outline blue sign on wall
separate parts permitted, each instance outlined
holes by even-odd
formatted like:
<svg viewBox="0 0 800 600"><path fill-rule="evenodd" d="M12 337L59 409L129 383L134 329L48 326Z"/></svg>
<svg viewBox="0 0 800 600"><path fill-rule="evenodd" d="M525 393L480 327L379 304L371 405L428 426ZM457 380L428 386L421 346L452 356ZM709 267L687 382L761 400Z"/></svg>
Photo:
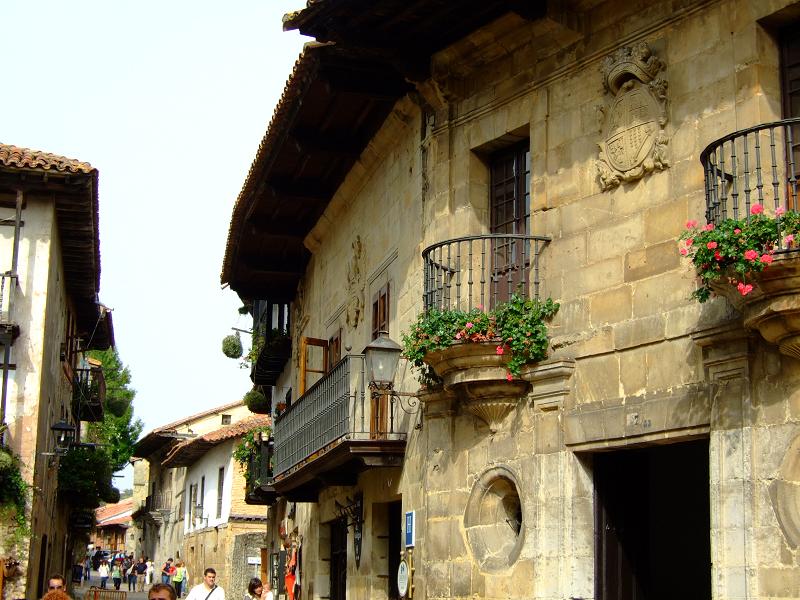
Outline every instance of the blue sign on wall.
<svg viewBox="0 0 800 600"><path fill-rule="evenodd" d="M405 514L405 545L407 548L415 546L415 511L407 511Z"/></svg>

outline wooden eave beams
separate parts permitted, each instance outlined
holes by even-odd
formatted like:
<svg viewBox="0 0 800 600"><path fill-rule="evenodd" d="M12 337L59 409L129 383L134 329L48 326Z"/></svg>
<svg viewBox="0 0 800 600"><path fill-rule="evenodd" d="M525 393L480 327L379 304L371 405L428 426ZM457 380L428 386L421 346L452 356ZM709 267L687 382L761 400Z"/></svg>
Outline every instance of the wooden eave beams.
<svg viewBox="0 0 800 600"><path fill-rule="evenodd" d="M413 88L397 71L380 62L331 46L307 49L315 68L304 73L301 90L281 112L288 116L266 135L277 140L269 146L270 152L262 158L243 204L242 218L235 233L234 252L229 268L228 282L238 294L257 297L269 292L271 298L277 293L287 300L293 299L297 283L303 275L310 255L303 242L323 213L341 183L388 115L394 103Z"/></svg>
<svg viewBox="0 0 800 600"><path fill-rule="evenodd" d="M429 64L430 56L511 11L528 20L534 20L545 16L549 4L561 4L564 0L476 0L463 0L457 3L446 0L357 0L347 3L329 1L319 2L302 11L292 19L284 21L284 29L295 29L322 42L334 42L346 49L360 52L395 68L409 80L418 83L425 81L430 75ZM405 61L396 59L403 56Z"/></svg>

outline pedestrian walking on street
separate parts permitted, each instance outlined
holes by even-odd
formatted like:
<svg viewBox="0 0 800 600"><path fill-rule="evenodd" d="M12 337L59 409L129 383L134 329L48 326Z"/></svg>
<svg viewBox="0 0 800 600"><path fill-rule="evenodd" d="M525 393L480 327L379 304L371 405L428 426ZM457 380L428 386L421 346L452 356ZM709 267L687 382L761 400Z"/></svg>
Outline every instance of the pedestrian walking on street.
<svg viewBox="0 0 800 600"><path fill-rule="evenodd" d="M123 563L123 565L128 564L125 574L127 582L128 591L131 592L136 591L137 575L135 568L136 564L132 561L126 559L126 563Z"/></svg>
<svg viewBox="0 0 800 600"><path fill-rule="evenodd" d="M84 561L84 581L90 581L91 565L91 559L88 555Z"/></svg>
<svg viewBox="0 0 800 600"><path fill-rule="evenodd" d="M209 567L204 570L203 582L193 587L186 600L225 600L225 593L223 589L216 585L216 573L215 569Z"/></svg>
<svg viewBox="0 0 800 600"><path fill-rule="evenodd" d="M148 592L148 600L176 600L176 593L174 588L170 584L154 583Z"/></svg>
<svg viewBox="0 0 800 600"><path fill-rule="evenodd" d="M173 586L175 590L177 597L181 598L182 596L184 585L188 583L188 571L183 561L179 560L175 569L175 572L172 577Z"/></svg>
<svg viewBox="0 0 800 600"><path fill-rule="evenodd" d="M109 566L107 560L103 559L100 563L98 569L98 574L100 578L100 589L107 589L107 582L109 577L110 571Z"/></svg>
<svg viewBox="0 0 800 600"><path fill-rule="evenodd" d="M244 600L261 600L262 597L263 587L262 581L258 578L254 577L250 581L248 585L247 591L244 596Z"/></svg>
<svg viewBox="0 0 800 600"><path fill-rule="evenodd" d="M119 590L121 586L122 580L122 568L120 560L115 560L111 569L111 578L112 578L115 590Z"/></svg>
<svg viewBox="0 0 800 600"><path fill-rule="evenodd" d="M142 555L134 567L138 583L138 591L143 592L144 590L146 573L147 571L147 564L145 563L145 559Z"/></svg>
<svg viewBox="0 0 800 600"><path fill-rule="evenodd" d="M43 597L42 600L72 600L70 596L62 589L56 589L48 591Z"/></svg>
<svg viewBox="0 0 800 600"><path fill-rule="evenodd" d="M66 587L66 581L64 576L60 574L53 574L49 577L48 584L48 591L57 590L64 590Z"/></svg>
<svg viewBox="0 0 800 600"><path fill-rule="evenodd" d="M170 585L173 572L173 559L169 558L166 563L162 566L161 573L162 579L162 583Z"/></svg>
<svg viewBox="0 0 800 600"><path fill-rule="evenodd" d="M147 568L146 571L146 584L150 587L153 583L154 569L154 565L152 560L148 557L146 561Z"/></svg>

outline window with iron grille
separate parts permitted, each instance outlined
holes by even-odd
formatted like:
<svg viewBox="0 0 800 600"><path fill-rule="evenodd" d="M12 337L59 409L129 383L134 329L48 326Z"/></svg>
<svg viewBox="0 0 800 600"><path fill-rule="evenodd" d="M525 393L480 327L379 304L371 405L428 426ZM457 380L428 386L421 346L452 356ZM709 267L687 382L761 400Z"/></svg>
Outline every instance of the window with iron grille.
<svg viewBox="0 0 800 600"><path fill-rule="evenodd" d="M231 415L227 414L222 414L221 417L221 424L223 425L227 425L231 424Z"/></svg>
<svg viewBox="0 0 800 600"><path fill-rule="evenodd" d="M491 218L490 229L492 234L513 234L526 235L531 232L530 173L531 168L529 140L493 154L490 159L490 210ZM521 240L509 239L494 241L492 249L492 288L489 293L493 304L508 300L509 296L525 279L524 274L530 264L528 245Z"/></svg>
<svg viewBox="0 0 800 600"><path fill-rule="evenodd" d="M217 505L216 517L221 519L222 515L223 500L224 478L224 467L220 467L218 473Z"/></svg>
<svg viewBox="0 0 800 600"><path fill-rule="evenodd" d="M380 288L373 297L372 310L371 340L377 339L380 331L389 331L389 319L390 285L388 282Z"/></svg>

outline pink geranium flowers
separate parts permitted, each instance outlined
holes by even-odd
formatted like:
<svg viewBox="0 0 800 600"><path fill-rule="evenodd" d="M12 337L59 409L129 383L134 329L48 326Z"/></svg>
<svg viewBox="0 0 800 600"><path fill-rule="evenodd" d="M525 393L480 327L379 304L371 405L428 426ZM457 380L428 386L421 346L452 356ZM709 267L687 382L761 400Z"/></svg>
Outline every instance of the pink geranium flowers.
<svg viewBox="0 0 800 600"><path fill-rule="evenodd" d="M699 278L699 287L692 295L701 302L710 298L713 292L726 282L730 282L742 297L751 294L758 285L758 276L763 270L771 267L780 254L795 247L795 239L800 229L800 212L777 206L769 214L762 201L748 205L744 217L722 219L718 216L707 223L700 225L694 220L687 221L685 231L680 235L679 254L691 260Z"/></svg>

